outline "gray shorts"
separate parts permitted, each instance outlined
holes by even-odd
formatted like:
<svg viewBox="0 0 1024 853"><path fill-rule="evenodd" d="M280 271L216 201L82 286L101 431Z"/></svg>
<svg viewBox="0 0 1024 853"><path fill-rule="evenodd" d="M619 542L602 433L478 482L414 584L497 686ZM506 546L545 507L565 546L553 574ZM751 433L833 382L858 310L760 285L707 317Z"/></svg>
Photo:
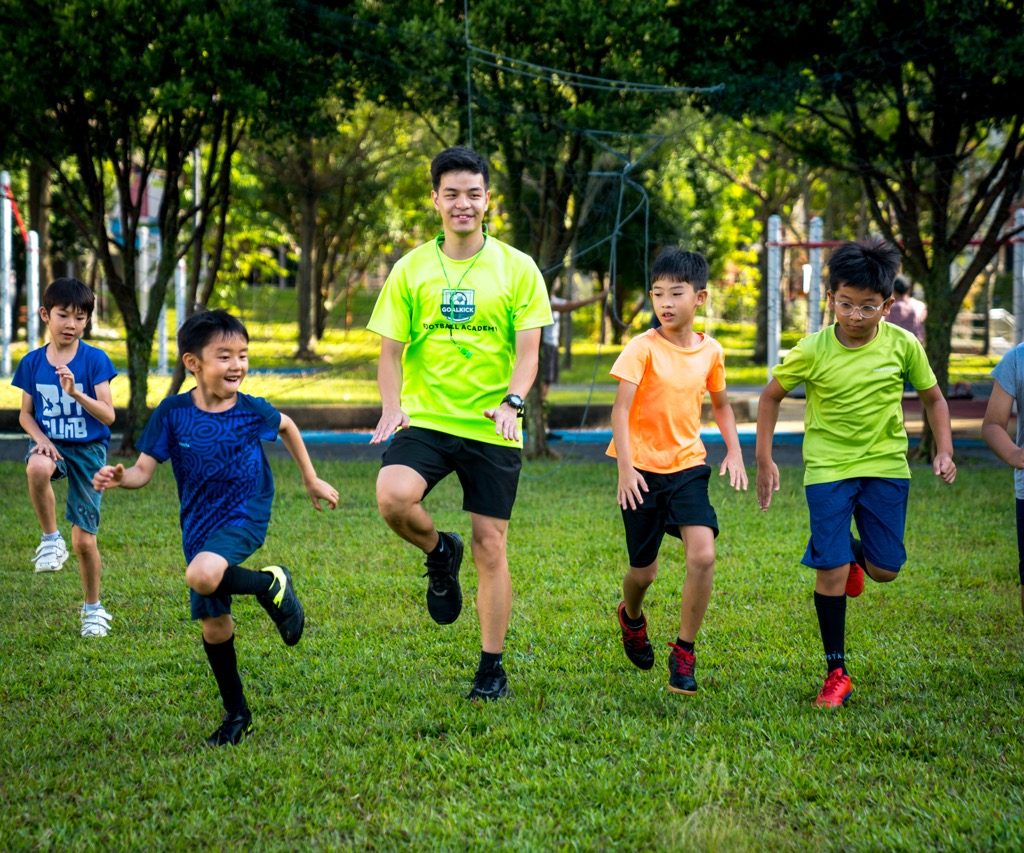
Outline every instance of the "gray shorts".
<svg viewBox="0 0 1024 853"><path fill-rule="evenodd" d="M95 536L99 528L102 495L92 487L92 478L101 467L106 464L107 448L105 442L75 443L55 441L54 445L63 458L56 461L51 481L67 479L68 483L65 518L74 525ZM36 445L31 443L24 459L27 463Z"/></svg>

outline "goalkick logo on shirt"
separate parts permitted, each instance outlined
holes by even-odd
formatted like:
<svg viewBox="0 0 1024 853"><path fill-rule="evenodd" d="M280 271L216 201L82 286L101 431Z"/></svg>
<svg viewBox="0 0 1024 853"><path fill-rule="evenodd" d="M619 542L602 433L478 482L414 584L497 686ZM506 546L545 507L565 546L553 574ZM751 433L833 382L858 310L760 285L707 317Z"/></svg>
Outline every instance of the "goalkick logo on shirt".
<svg viewBox="0 0 1024 853"><path fill-rule="evenodd" d="M464 323L471 319L475 313L474 291L470 289L443 289L442 296L441 314L447 320L454 323Z"/></svg>

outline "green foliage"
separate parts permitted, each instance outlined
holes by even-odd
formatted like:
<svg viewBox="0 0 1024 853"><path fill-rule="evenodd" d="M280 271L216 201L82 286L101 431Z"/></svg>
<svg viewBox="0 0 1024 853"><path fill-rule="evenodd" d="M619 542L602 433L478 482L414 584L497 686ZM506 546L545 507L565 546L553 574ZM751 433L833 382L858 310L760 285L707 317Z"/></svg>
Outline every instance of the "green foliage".
<svg viewBox="0 0 1024 853"><path fill-rule="evenodd" d="M281 561L292 567L308 616L303 642L287 650L255 602L238 597L236 647L257 729L240 747L210 753L201 744L220 718L219 701L187 606L173 482L165 465L147 490L107 495L99 540L105 563L103 601L115 619L108 639L84 642L78 635L79 588L72 561L56 576L30 573L36 523L26 499L10 501L0 552L11 617L0 637L6 675L0 684L0 835L9 849L156 848L215 844L225 848L608 849L1019 849L1024 843L1024 747L1019 736L1022 636L1009 471L967 465L951 489L915 468L907 541L910 561L895 584L869 586L848 608L848 654L856 690L848 706L832 714L811 705L823 673L808 570L798 565L807 529L798 468L783 468L783 488L768 514L758 512L753 495L732 493L713 477L712 496L720 517L716 586L698 644L700 695L680 698L665 691L665 645L676 633L684 557L676 539L665 540L660 574L644 605L659 661L651 673L637 672L623 656L614 616L625 560L611 464L527 465L511 529L509 551L516 597L506 659L515 695L509 702L479 708L463 700L478 655L473 561L464 563L465 610L459 623L441 630L424 613L421 558L387 529L374 508L375 463L320 462L319 472L341 489L344 504L331 516L312 512L291 462L274 461L278 490L268 542L252 563ZM468 532L457 484L450 478L432 493L428 505L443 527ZM23 466L3 463L0 485L22 495Z"/></svg>

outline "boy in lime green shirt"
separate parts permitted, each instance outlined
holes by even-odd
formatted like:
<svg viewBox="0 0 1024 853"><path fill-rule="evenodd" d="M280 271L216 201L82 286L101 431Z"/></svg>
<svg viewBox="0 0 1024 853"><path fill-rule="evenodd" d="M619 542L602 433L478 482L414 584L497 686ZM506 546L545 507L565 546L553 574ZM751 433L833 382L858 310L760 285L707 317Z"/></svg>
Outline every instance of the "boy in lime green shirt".
<svg viewBox="0 0 1024 853"><path fill-rule="evenodd" d="M828 300L837 322L799 342L775 370L759 401L757 429L757 496L762 510L767 510L779 485L779 471L772 458L772 441L782 398L803 382L807 398L803 450L811 535L802 562L816 572L814 600L825 653L827 677L815 703L835 708L845 703L853 689L845 661L845 601L862 593L865 573L877 582L892 582L907 558L903 543L910 474L906 456L908 445L901 404L905 381L917 389L936 442L933 472L948 484L955 480L949 410L920 342L910 333L883 320L892 304L893 281L900 262L896 248L877 238L863 242L842 244L830 257ZM851 536L851 520L856 522L860 541Z"/></svg>

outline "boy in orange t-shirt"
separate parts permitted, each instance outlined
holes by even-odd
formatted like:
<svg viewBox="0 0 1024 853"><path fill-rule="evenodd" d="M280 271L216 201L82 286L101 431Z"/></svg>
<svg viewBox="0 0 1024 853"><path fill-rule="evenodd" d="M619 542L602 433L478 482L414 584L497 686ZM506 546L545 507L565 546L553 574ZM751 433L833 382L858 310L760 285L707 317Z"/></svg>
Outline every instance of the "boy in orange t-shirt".
<svg viewBox="0 0 1024 853"><path fill-rule="evenodd" d="M700 434L700 414L705 391L710 392L714 417L728 449L719 473L728 473L731 487L745 490L748 483L734 417L726 392L723 350L719 343L693 329L694 315L707 298L708 264L702 255L672 247L661 252L652 268L651 300L661 325L628 342L610 372L620 382L612 412L613 440L607 451L618 463L617 499L623 515L630 566L623 580L623 599L617 609L625 653L639 669L652 669L654 657L641 604L658 571L657 555L665 532L682 539L686 553L686 574L683 587L679 631L668 660L670 692L691 695L696 693L694 642L709 602L714 571L717 518L708 496L710 472Z"/></svg>

